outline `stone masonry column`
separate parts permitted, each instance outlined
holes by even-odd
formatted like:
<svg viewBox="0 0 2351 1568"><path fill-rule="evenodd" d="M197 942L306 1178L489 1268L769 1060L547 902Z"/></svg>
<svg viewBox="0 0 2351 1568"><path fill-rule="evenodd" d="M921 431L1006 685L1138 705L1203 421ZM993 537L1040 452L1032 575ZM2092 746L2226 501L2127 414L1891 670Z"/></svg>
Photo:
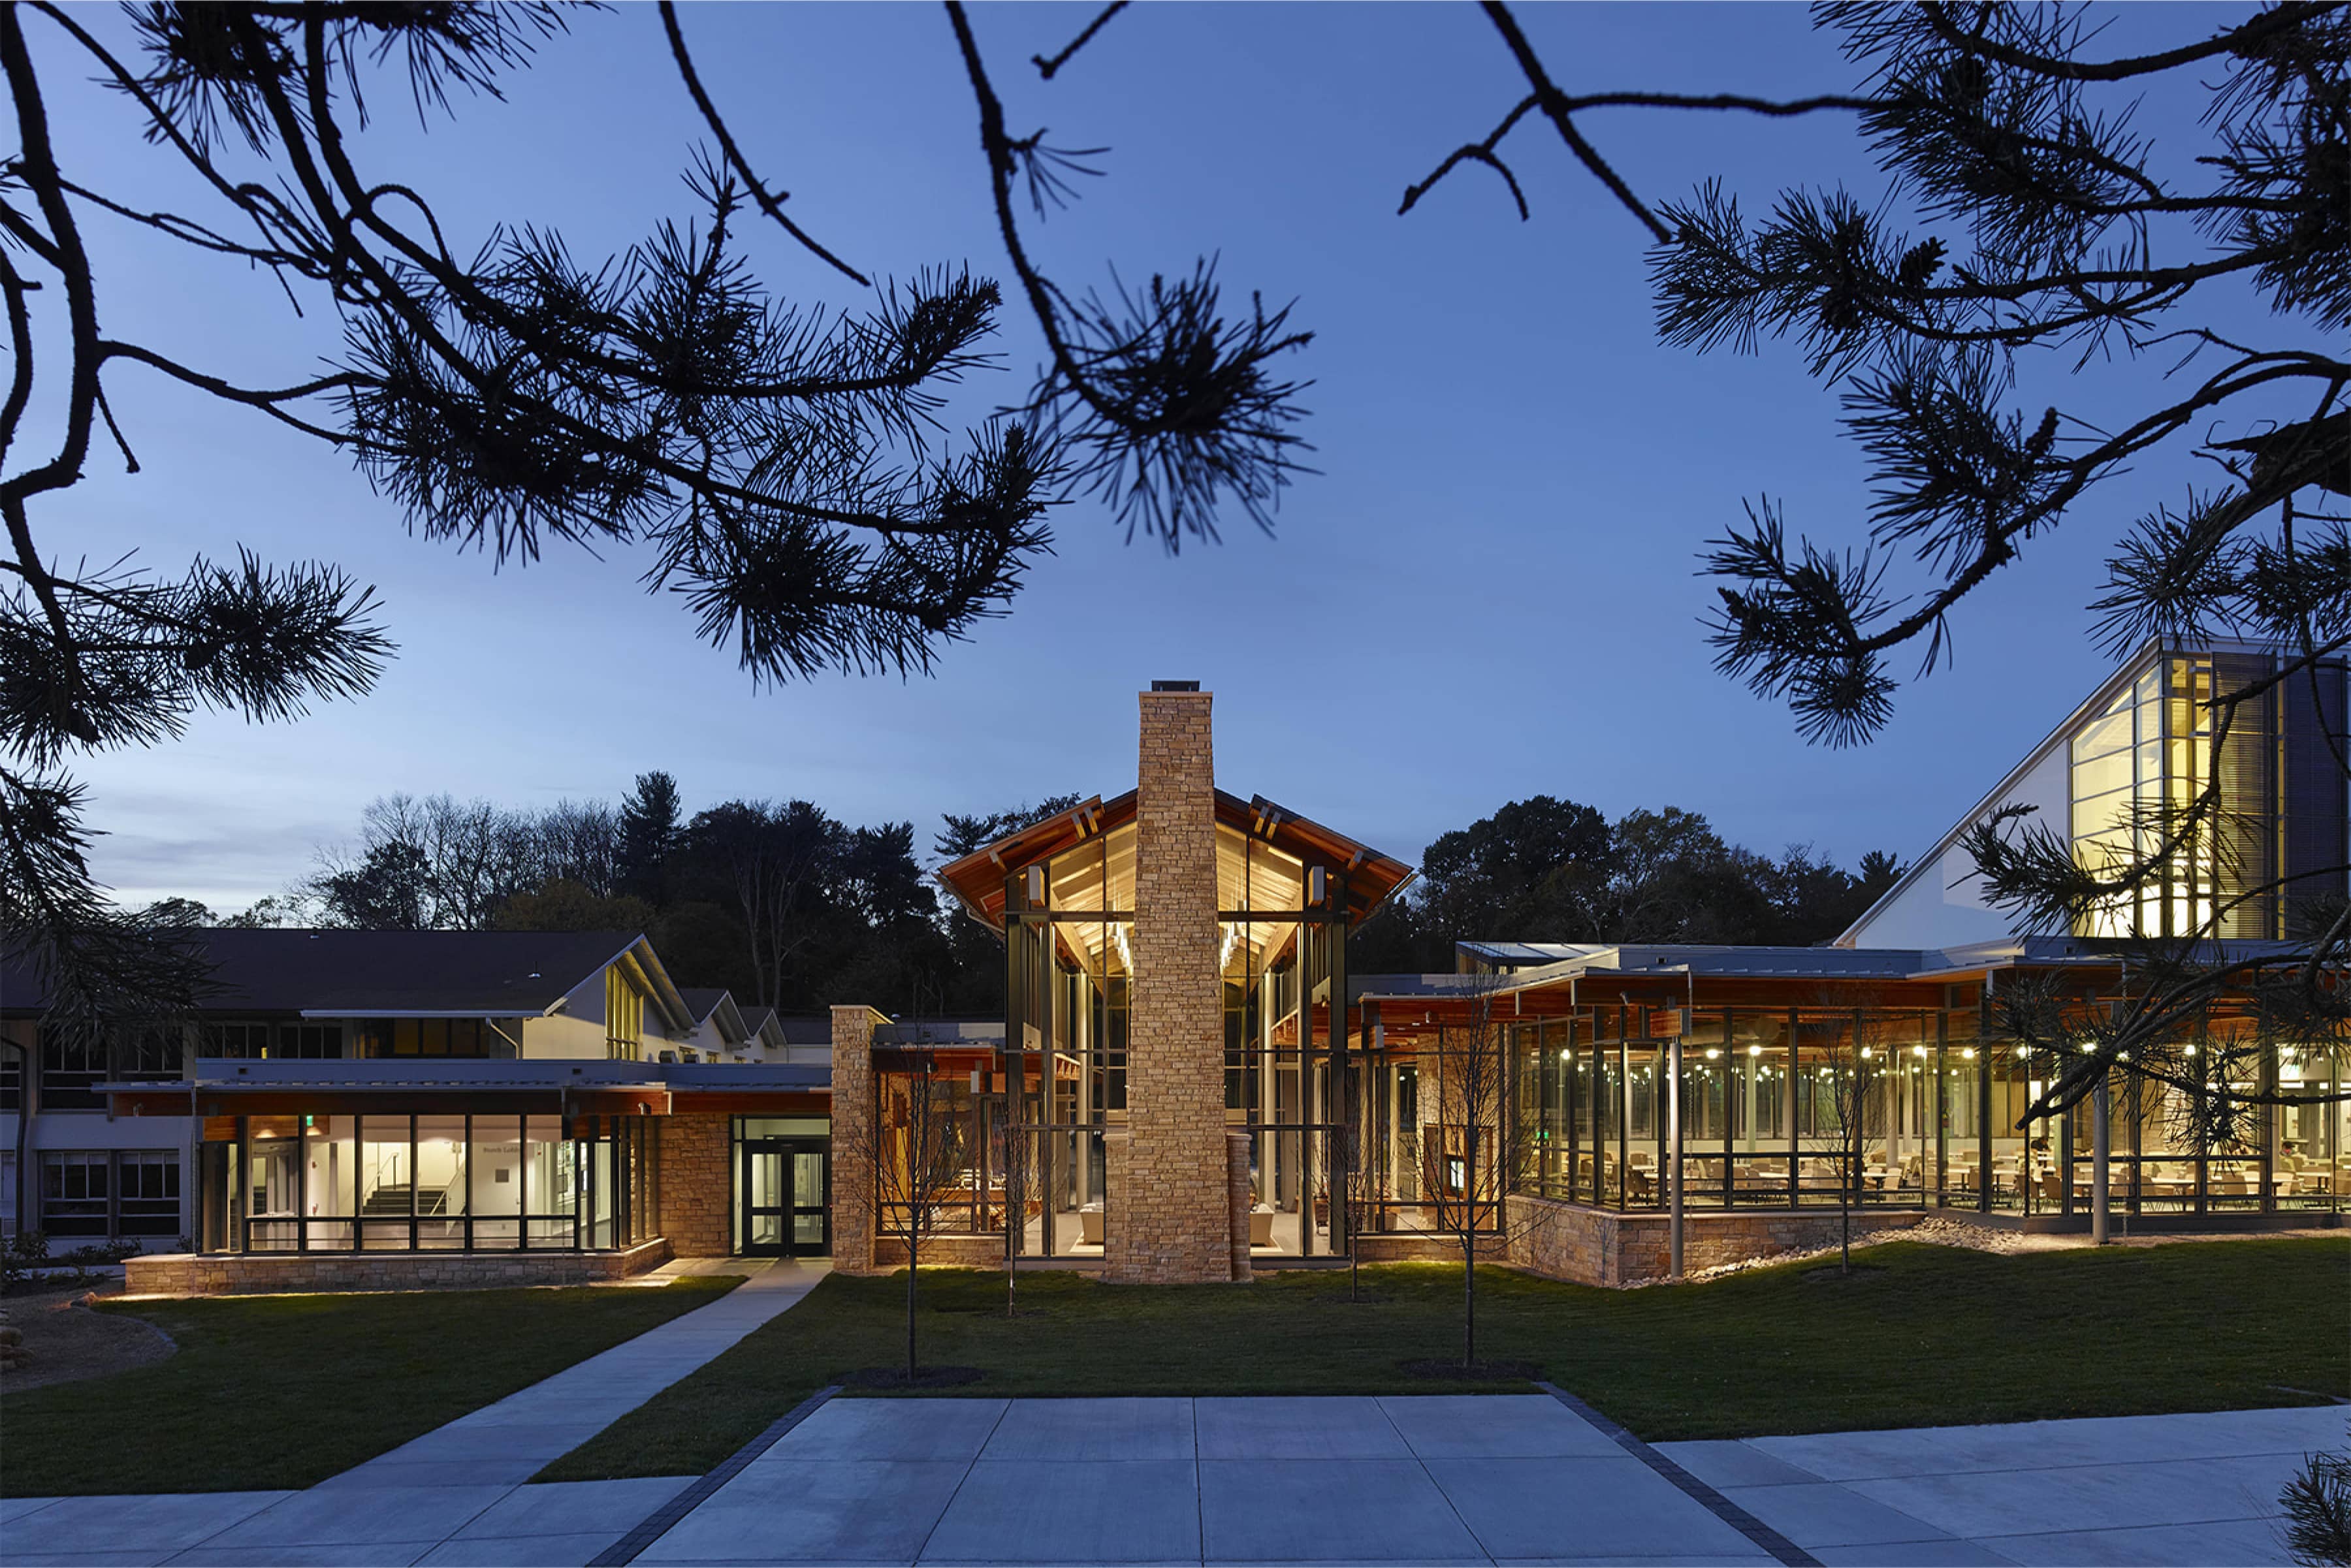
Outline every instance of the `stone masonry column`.
<svg viewBox="0 0 2351 1568"><path fill-rule="evenodd" d="M1102 1197L1106 1263L1117 1246L1113 1239L1124 1232L1128 1225L1130 1134L1124 1128L1112 1127L1103 1132L1104 1167Z"/></svg>
<svg viewBox="0 0 2351 1568"><path fill-rule="evenodd" d="M1252 1201L1249 1165L1251 1136L1245 1130L1228 1133L1228 1186L1230 1278L1234 1282L1247 1282L1253 1279L1250 1248L1250 1227Z"/></svg>
<svg viewBox="0 0 2351 1568"><path fill-rule="evenodd" d="M1215 841L1214 778L1208 693L1155 690L1142 695L1128 1093L1128 1192L1115 1229L1106 1210L1104 1279L1120 1281L1207 1282L1231 1279Z"/></svg>
<svg viewBox="0 0 2351 1568"><path fill-rule="evenodd" d="M844 1274L876 1273L873 1252L875 1200L872 1170L876 1135L872 1048L874 1028L889 1019L869 1006L856 1005L831 1008L831 1111L832 1268Z"/></svg>

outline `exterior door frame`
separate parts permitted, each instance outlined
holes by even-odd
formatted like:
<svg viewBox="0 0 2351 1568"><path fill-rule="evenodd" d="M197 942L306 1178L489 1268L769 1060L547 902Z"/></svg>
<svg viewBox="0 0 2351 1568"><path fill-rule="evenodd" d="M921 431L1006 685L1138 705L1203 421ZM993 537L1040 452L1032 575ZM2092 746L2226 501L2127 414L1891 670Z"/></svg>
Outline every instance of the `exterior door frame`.
<svg viewBox="0 0 2351 1568"><path fill-rule="evenodd" d="M762 1257L830 1256L831 1240L830 1138L799 1136L745 1139L740 1143L737 1177L740 1255ZM777 1181L772 1193L778 1201L754 1207L753 1161L765 1157L777 1161ZM813 1200L799 1189L795 1169L799 1156L816 1155L821 1177ZM773 1217L778 1240L771 1244L754 1243L756 1217ZM820 1219L820 1239L815 1244L799 1240L799 1218L813 1214Z"/></svg>

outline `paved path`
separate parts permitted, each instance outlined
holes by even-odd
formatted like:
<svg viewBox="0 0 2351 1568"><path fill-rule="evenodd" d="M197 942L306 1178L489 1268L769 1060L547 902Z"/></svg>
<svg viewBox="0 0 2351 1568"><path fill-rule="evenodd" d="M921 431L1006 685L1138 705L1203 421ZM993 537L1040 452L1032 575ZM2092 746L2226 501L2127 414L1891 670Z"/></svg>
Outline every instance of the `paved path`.
<svg viewBox="0 0 2351 1568"><path fill-rule="evenodd" d="M1311 1563L1773 1564L1776 1560L1725 1513L1748 1516L1791 1543L1780 1561L1886 1564L2262 1564L2285 1563L2274 1523L2276 1490L2308 1450L2343 1446L2348 1412L2340 1406L1658 1445L1694 1482L1685 1488L1548 1396L1375 1398L835 1399L801 1422L643 1551L638 1563ZM16 1563L584 1564L691 1483L685 1478L548 1485L355 1485L340 1478L308 1492L0 1502L0 1561Z"/></svg>
<svg viewBox="0 0 2351 1568"><path fill-rule="evenodd" d="M1773 1564L1776 1559L1725 1515L1741 1511L1786 1538L1787 1560L1834 1563L2268 1563L2286 1562L2273 1524L2276 1490L2308 1449L2344 1443L2346 1410L2333 1407L1663 1445L1656 1448L1704 1486L1684 1489L1551 1397L832 1400L645 1549L637 1563L1423 1563ZM1731 1506L1721 1510L1693 1494L1710 1490Z"/></svg>
<svg viewBox="0 0 2351 1568"><path fill-rule="evenodd" d="M0 1503L0 1563L584 1563L690 1482L693 1477L523 1486L530 1476L799 1301L828 1270L822 1263L779 1262L747 1266L748 1279L725 1296L304 1491L9 1500ZM300 1412L224 1414L224 1442L300 1442ZM747 1272L742 1261L731 1260L725 1272Z"/></svg>
<svg viewBox="0 0 2351 1568"><path fill-rule="evenodd" d="M2276 1523L2278 1492L2309 1451L2345 1448L2351 1411L2340 1406L2174 1416L2105 1418L1660 1445L1658 1449L1826 1563L2235 1564L2287 1563Z"/></svg>

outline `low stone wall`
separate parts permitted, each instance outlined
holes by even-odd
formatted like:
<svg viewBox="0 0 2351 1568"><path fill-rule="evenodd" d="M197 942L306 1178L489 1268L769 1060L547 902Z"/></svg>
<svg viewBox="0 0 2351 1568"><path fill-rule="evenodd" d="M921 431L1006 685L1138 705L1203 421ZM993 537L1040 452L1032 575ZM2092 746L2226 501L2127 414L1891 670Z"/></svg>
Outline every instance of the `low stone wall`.
<svg viewBox="0 0 2351 1568"><path fill-rule="evenodd" d="M1421 1232L1364 1232L1355 1237L1356 1255L1363 1262L1429 1261L1458 1263L1462 1260L1460 1240L1451 1236ZM1501 1235L1479 1237L1476 1252L1480 1260L1514 1261Z"/></svg>
<svg viewBox="0 0 2351 1568"><path fill-rule="evenodd" d="M1531 1272L1576 1282L1614 1286L1667 1279L1670 1269L1669 1218L1659 1212L1625 1213L1542 1197L1513 1196L1507 1200L1510 1262ZM1840 1214L1835 1209L1795 1211L1686 1211L1684 1221L1684 1269L1690 1271L1788 1252L1836 1245L1842 1232ZM1927 1217L1920 1211L1855 1210L1851 1218L1855 1239L1916 1225Z"/></svg>
<svg viewBox="0 0 2351 1568"><path fill-rule="evenodd" d="M982 1234L932 1235L924 1237L921 1249L923 1267L1002 1268L1006 1243L1000 1231ZM908 1249L903 1237L877 1236L871 1246L872 1271L889 1272L906 1267ZM840 1249L836 1246L834 1267L840 1269Z"/></svg>
<svg viewBox="0 0 2351 1568"><path fill-rule="evenodd" d="M669 1262L673 1253L667 1239L658 1239L622 1252L496 1252L396 1251L281 1255L157 1254L126 1260L126 1294L188 1296L242 1293L334 1292L588 1284L624 1278Z"/></svg>

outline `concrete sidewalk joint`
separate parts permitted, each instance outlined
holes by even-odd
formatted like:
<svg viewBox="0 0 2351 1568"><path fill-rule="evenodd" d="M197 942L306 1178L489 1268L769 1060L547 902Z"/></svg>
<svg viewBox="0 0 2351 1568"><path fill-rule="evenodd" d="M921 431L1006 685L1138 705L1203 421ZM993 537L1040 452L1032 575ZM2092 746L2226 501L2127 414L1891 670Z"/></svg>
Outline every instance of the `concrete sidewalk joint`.
<svg viewBox="0 0 2351 1568"><path fill-rule="evenodd" d="M797 1406L705 1475L682 1490L590 1561L588 1568L622 1568L786 1435L841 1391L839 1385L826 1386Z"/></svg>
<svg viewBox="0 0 2351 1568"><path fill-rule="evenodd" d="M1818 1559L1583 1400L1552 1384L1539 1381L1537 1385L1614 1441L1628 1453L1768 1552L1787 1568L1823 1568Z"/></svg>

